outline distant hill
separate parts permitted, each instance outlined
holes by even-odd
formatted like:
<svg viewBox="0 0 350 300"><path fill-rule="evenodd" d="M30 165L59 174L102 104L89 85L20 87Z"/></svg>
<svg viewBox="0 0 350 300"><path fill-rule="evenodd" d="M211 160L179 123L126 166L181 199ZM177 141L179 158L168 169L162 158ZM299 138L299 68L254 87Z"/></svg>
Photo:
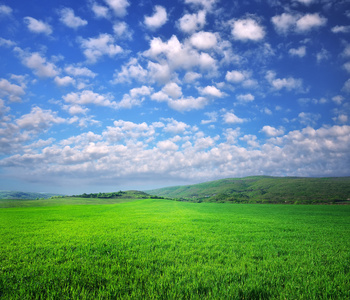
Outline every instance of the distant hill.
<svg viewBox="0 0 350 300"><path fill-rule="evenodd" d="M244 203L301 203L305 204L328 203L346 203L350 204L350 177L309 178L299 177L282 177L256 176L254 177L232 178L213 181L192 185L170 187L145 191L150 194L165 197L174 198L178 200L198 202L221 202Z"/></svg>
<svg viewBox="0 0 350 300"><path fill-rule="evenodd" d="M105 193L94 193L86 194L86 193L79 195L74 195L70 197L86 198L107 199L138 199L161 198L158 196L153 196L147 193L142 191L132 190L127 190L129 191L124 191Z"/></svg>
<svg viewBox="0 0 350 300"><path fill-rule="evenodd" d="M30 192L10 191L0 191L0 199L45 199L50 198L54 196L63 196L63 195L51 193L42 193Z"/></svg>

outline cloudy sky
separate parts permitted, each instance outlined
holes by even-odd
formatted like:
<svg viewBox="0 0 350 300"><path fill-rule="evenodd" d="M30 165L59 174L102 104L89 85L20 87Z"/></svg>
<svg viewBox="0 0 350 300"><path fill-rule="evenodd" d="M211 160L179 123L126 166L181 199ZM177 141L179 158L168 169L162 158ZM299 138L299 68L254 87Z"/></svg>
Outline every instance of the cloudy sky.
<svg viewBox="0 0 350 300"><path fill-rule="evenodd" d="M176 0L172 1L148 0L108 0L46 1L0 0L0 189L9 190L73 193L142 189L201 182L221 178L257 175L292 176L350 176L350 0Z"/></svg>

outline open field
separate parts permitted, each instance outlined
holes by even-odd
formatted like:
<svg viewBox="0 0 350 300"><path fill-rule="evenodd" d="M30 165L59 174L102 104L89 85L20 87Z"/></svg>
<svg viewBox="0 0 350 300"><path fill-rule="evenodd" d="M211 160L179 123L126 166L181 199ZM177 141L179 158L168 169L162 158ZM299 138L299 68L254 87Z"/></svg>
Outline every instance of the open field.
<svg viewBox="0 0 350 300"><path fill-rule="evenodd" d="M350 206L306 205L274 205L195 203L148 199L117 204L97 205L72 205L6 208L0 209L0 299L253 299L350 299Z"/></svg>

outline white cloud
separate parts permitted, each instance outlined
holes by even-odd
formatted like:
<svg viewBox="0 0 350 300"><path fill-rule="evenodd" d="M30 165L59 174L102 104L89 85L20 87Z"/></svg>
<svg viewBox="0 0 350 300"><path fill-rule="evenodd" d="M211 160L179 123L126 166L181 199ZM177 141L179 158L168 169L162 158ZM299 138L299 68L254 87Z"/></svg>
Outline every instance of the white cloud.
<svg viewBox="0 0 350 300"><path fill-rule="evenodd" d="M173 99L177 99L181 97L182 95L182 90L180 86L179 86L174 82L169 82L162 88L162 92L166 94L169 97Z"/></svg>
<svg viewBox="0 0 350 300"><path fill-rule="evenodd" d="M178 26L180 30L186 33L192 33L196 31L201 30L204 26L206 22L206 13L203 9L197 13L191 14L186 14L181 18L180 18L178 22Z"/></svg>
<svg viewBox="0 0 350 300"><path fill-rule="evenodd" d="M302 79L297 79L292 77L284 78L276 78L276 73L273 71L268 71L266 75L267 80L271 85L273 89L278 90L284 89L284 88L289 91L294 90L298 91L302 91L303 86Z"/></svg>
<svg viewBox="0 0 350 300"><path fill-rule="evenodd" d="M333 100L337 105L341 105L342 103L345 99L343 96L339 95L335 96L332 98L332 102Z"/></svg>
<svg viewBox="0 0 350 300"><path fill-rule="evenodd" d="M76 29L82 26L86 26L88 23L87 21L77 16L75 16L73 9L69 8L62 8L59 13L60 13L60 21L68 27L75 29Z"/></svg>
<svg viewBox="0 0 350 300"><path fill-rule="evenodd" d="M83 90L85 91L77 92L72 92L62 97L65 102L74 105L84 105L93 104L95 105L108 107L115 108L117 107L117 103L115 101L111 101L109 96L96 93L90 90Z"/></svg>
<svg viewBox="0 0 350 300"><path fill-rule="evenodd" d="M117 104L117 108L126 108L130 109L134 106L139 106L145 100L145 96L150 96L153 90L154 89L146 86L143 86L139 88L134 88L129 91L129 93L124 95L122 100Z"/></svg>
<svg viewBox="0 0 350 300"><path fill-rule="evenodd" d="M195 72L189 71L188 73L187 71L184 77L184 81L187 83L191 83L202 77L202 74Z"/></svg>
<svg viewBox="0 0 350 300"><path fill-rule="evenodd" d="M265 133L266 135L270 137L274 137L279 136L284 134L284 128L281 127L278 129L268 125L265 125L261 130L261 132Z"/></svg>
<svg viewBox="0 0 350 300"><path fill-rule="evenodd" d="M317 123L318 119L322 118L321 117L321 115L314 113L310 113L302 112L298 114L299 122L304 125L310 125L315 126Z"/></svg>
<svg viewBox="0 0 350 300"><path fill-rule="evenodd" d="M50 25L44 22L31 17L25 17L24 20L28 28L31 32L38 33L42 33L48 35L49 35L52 33L52 29Z"/></svg>
<svg viewBox="0 0 350 300"><path fill-rule="evenodd" d="M85 108L79 105L78 105L72 104L74 105L64 105L63 108L64 109L68 111L71 115L85 114L90 110L87 108Z"/></svg>
<svg viewBox="0 0 350 300"><path fill-rule="evenodd" d="M227 71L225 78L228 82L235 83L239 83L243 81L246 77L246 76L243 72L235 70L231 71Z"/></svg>
<svg viewBox="0 0 350 300"><path fill-rule="evenodd" d="M201 97L195 98L191 96L190 97L182 98L176 100L170 99L168 102L169 107L170 107L175 110L182 112L188 111L195 110L203 109L208 103L209 102L207 98Z"/></svg>
<svg viewBox="0 0 350 300"><path fill-rule="evenodd" d="M136 80L141 82L145 82L148 76L148 71L141 66L136 59L131 59L126 65L122 66L122 70L118 72L115 73L113 77L114 77L113 83L120 83L129 82L129 84L132 80Z"/></svg>
<svg viewBox="0 0 350 300"><path fill-rule="evenodd" d="M224 93L222 92L214 86L207 86L204 88L200 88L199 90L202 95L210 96L215 97L219 97L219 98L224 96Z"/></svg>
<svg viewBox="0 0 350 300"><path fill-rule="evenodd" d="M93 72L89 69L85 67L77 67L72 65L68 65L70 66L65 67L65 72L70 75L80 77L80 76L85 77L95 78L97 75L97 74Z"/></svg>
<svg viewBox="0 0 350 300"><path fill-rule="evenodd" d="M123 52L123 49L118 45L114 44L115 40L113 36L109 34L100 34L98 37L85 39L81 38L79 40L81 46L84 50L83 52L87 59L91 63L96 63L103 55L107 55L110 57L114 57L114 56Z"/></svg>
<svg viewBox="0 0 350 300"><path fill-rule="evenodd" d="M332 118L334 121L340 124L344 124L348 123L349 120L348 115L344 114L340 114L336 117Z"/></svg>
<svg viewBox="0 0 350 300"><path fill-rule="evenodd" d="M10 47L16 45L16 43L10 40L6 39L0 37L0 46Z"/></svg>
<svg viewBox="0 0 350 300"><path fill-rule="evenodd" d="M348 79L344 84L342 90L343 91L347 93L350 93L350 79Z"/></svg>
<svg viewBox="0 0 350 300"><path fill-rule="evenodd" d="M193 46L201 50L207 50L213 48L217 45L217 40L216 35L210 32L207 32L201 31L196 33L195 33L191 36L190 41Z"/></svg>
<svg viewBox="0 0 350 300"><path fill-rule="evenodd" d="M157 143L157 147L162 151L174 151L178 150L178 146L173 142L169 140L164 140L166 141L161 141Z"/></svg>
<svg viewBox="0 0 350 300"><path fill-rule="evenodd" d="M216 122L218 117L218 113L216 112L206 112L205 115L210 119L204 120L203 121L202 119L201 124L208 124Z"/></svg>
<svg viewBox="0 0 350 300"><path fill-rule="evenodd" d="M163 6L157 5L156 5L154 9L154 14L151 16L145 16L144 21L144 23L149 29L154 30L158 29L166 23L168 19L166 10Z"/></svg>
<svg viewBox="0 0 350 300"><path fill-rule="evenodd" d="M301 15L302 14L296 14L282 13L281 15L277 15L271 18L271 20L275 27L276 31L282 34L287 34L288 32L305 33L318 28L326 25L327 21L325 17L319 15L318 13Z"/></svg>
<svg viewBox="0 0 350 300"><path fill-rule="evenodd" d="M350 27L349 25L345 26L341 26L337 25L338 26L335 26L330 30L334 33L349 33L350 31Z"/></svg>
<svg viewBox="0 0 350 300"><path fill-rule="evenodd" d="M293 0L295 1L308 6L309 5L313 3L314 2L316 1L314 0Z"/></svg>
<svg viewBox="0 0 350 300"><path fill-rule="evenodd" d="M276 31L282 34L285 34L289 32L295 25L298 17L295 15L294 15L287 13L282 13L281 15L277 15L271 18L271 20L275 27Z"/></svg>
<svg viewBox="0 0 350 300"><path fill-rule="evenodd" d="M343 66L343 67L346 71L350 73L350 62L346 62Z"/></svg>
<svg viewBox="0 0 350 300"><path fill-rule="evenodd" d="M12 8L6 5L0 5L0 15L6 16L10 16L11 15L13 10L12 9Z"/></svg>
<svg viewBox="0 0 350 300"><path fill-rule="evenodd" d="M242 123L248 121L245 119L240 118L233 113L231 112L226 112L223 116L224 123L229 124L237 124Z"/></svg>
<svg viewBox="0 0 350 300"><path fill-rule="evenodd" d="M12 102L19 102L21 101L21 97L25 94L24 88L25 90L25 85L21 85L21 86L14 84L11 83L7 80L2 78L1 80L0 78L0 96L3 97L8 97L8 99Z"/></svg>
<svg viewBox="0 0 350 300"><path fill-rule="evenodd" d="M127 0L104 0L107 4L113 11L116 16L120 17L124 17L127 13L127 9L130 4Z"/></svg>
<svg viewBox="0 0 350 300"><path fill-rule="evenodd" d="M320 26L325 26L327 22L327 19L321 16L317 13L313 13L315 14L307 14L297 20L296 25L296 31L301 32L307 32L315 28L322 27Z"/></svg>
<svg viewBox="0 0 350 300"><path fill-rule="evenodd" d="M41 54L37 52L32 53L24 51L20 48L19 47L15 47L14 51L19 54L20 57L23 64L29 68L33 70L34 74L35 74L40 77L54 77L58 75L60 71L59 70L56 66L56 65L51 62L47 62L46 58L41 56Z"/></svg>
<svg viewBox="0 0 350 300"><path fill-rule="evenodd" d="M350 57L350 44L348 45L346 45L346 46L341 54L341 56L346 57Z"/></svg>
<svg viewBox="0 0 350 300"><path fill-rule="evenodd" d="M168 118L163 120L167 122L163 130L172 134L176 134L185 133L190 127L189 125L183 122L175 120L176 119L170 118Z"/></svg>
<svg viewBox="0 0 350 300"><path fill-rule="evenodd" d="M289 49L289 54L292 56L304 57L306 54L306 48L305 46L301 46L298 48L293 48Z"/></svg>
<svg viewBox="0 0 350 300"><path fill-rule="evenodd" d="M16 120L16 124L22 129L33 132L40 132L46 130L54 124L60 124L66 122L66 120L62 118L57 116L57 113L50 110L44 110L36 106L32 108L30 113L23 116Z"/></svg>
<svg viewBox="0 0 350 300"><path fill-rule="evenodd" d="M262 40L265 36L265 32L263 27L254 19L250 18L245 18L247 19L240 19L232 22L232 30L231 32L234 38L234 39L238 40L247 41L251 40L252 41L258 41Z"/></svg>
<svg viewBox="0 0 350 300"><path fill-rule="evenodd" d="M207 53L203 52L199 53L187 44L182 44L174 34L168 41L164 42L159 38L153 38L150 43L150 49L144 52L144 56L151 58L160 62L164 64L165 62L168 64L169 68L173 70L182 69L190 71L195 67L199 67L202 71L206 71L210 74L217 72L217 63L215 59Z"/></svg>
<svg viewBox="0 0 350 300"><path fill-rule="evenodd" d="M108 16L108 7L103 6L98 4L95 2L94 1L91 8L97 18L107 18Z"/></svg>
<svg viewBox="0 0 350 300"><path fill-rule="evenodd" d="M186 5L187 4L191 4L195 6L200 6L204 8L208 11L211 11L216 3L218 1L216 0L185 0Z"/></svg>
<svg viewBox="0 0 350 300"><path fill-rule="evenodd" d="M316 59L318 64L319 63L325 60L328 60L330 58L330 54L326 49L322 48L321 51L316 54Z"/></svg>
<svg viewBox="0 0 350 300"><path fill-rule="evenodd" d="M127 40L132 40L133 32L129 27L127 23L125 22L118 22L113 25L113 30L116 36L117 36L120 38Z"/></svg>
<svg viewBox="0 0 350 300"><path fill-rule="evenodd" d="M237 101L238 100L241 102L246 103L254 101L255 97L251 94L250 93L246 94L243 94L237 95L236 99L237 97Z"/></svg>
<svg viewBox="0 0 350 300"><path fill-rule="evenodd" d="M70 76L66 76L62 77L57 76L54 78L54 82L59 86L75 85L73 84L75 84L75 80L71 77Z"/></svg>

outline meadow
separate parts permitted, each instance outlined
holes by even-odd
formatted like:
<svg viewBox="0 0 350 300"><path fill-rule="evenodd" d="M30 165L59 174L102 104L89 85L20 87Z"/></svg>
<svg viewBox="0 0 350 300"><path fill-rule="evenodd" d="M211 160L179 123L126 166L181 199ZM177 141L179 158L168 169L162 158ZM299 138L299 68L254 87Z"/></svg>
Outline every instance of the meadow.
<svg viewBox="0 0 350 300"><path fill-rule="evenodd" d="M204 203L193 203L154 199L143 199L135 201L114 204L90 205L25 206L0 209L0 299L350 299L350 205L291 205Z"/></svg>

